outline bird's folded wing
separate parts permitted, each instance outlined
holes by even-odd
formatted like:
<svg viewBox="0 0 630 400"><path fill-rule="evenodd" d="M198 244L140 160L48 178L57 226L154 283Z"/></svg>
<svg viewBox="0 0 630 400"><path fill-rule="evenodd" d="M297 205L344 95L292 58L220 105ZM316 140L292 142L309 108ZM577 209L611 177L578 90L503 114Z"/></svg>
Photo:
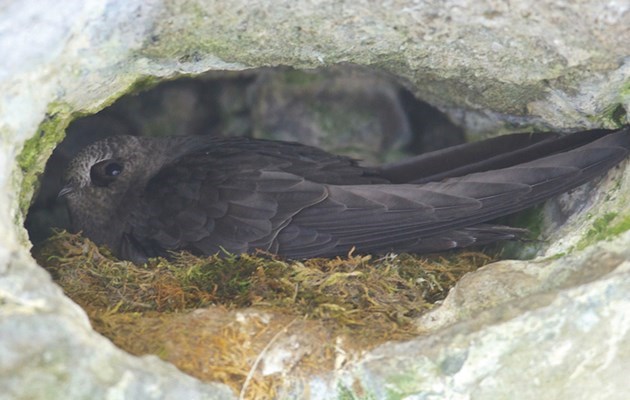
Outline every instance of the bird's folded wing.
<svg viewBox="0 0 630 400"><path fill-rule="evenodd" d="M473 142L447 148L424 154L398 162L384 165L379 169L380 173L394 183L423 183L480 172L508 167L538 159L560 152L568 151L598 139L613 132L609 130L589 130L566 135L561 135L553 132L537 133L525 133L505 135L477 142Z"/></svg>
<svg viewBox="0 0 630 400"><path fill-rule="evenodd" d="M142 197L141 205L131 219L126 237L130 245L129 253L134 248L147 256L163 255L165 250L187 250L197 253L212 254L222 250L239 253L260 249L269 249L279 230L289 222L291 217L301 210L323 200L327 194L324 186L307 180L303 177L284 172L275 165L259 158L255 167L246 163L225 163L226 159L214 157L210 154L202 152L183 157L175 163L164 167L148 184Z"/></svg>
<svg viewBox="0 0 630 400"><path fill-rule="evenodd" d="M614 132L579 148L508 168L473 174L440 182L433 182L425 184L328 186L328 195L325 200L303 210L292 218L292 222L278 237L280 253L295 257L307 257L312 254L327 255L338 254L353 245L360 251L373 252L386 251L392 247L401 250L415 250L419 238L435 240L439 236L448 240L448 233L521 210L552 196L569 190L601 174L624 159L628 154L630 147L630 129Z"/></svg>
<svg viewBox="0 0 630 400"><path fill-rule="evenodd" d="M331 185L314 182L293 172L292 157L260 156L253 158L246 149L239 152L199 152L186 156L163 168L147 185L138 212L132 215L126 235L129 251L151 256L162 254L164 250L187 250L208 254L224 249L238 254L259 248L296 258L342 254L353 246L365 252L381 252L390 250L431 251L462 240L473 241L477 238L504 237L510 233L496 228L476 229L474 225L520 210L556 194L566 191L602 173L627 156L630 145L630 131L626 129L606 136L576 149L505 169L468 175L464 177L418 185L410 184Z"/></svg>

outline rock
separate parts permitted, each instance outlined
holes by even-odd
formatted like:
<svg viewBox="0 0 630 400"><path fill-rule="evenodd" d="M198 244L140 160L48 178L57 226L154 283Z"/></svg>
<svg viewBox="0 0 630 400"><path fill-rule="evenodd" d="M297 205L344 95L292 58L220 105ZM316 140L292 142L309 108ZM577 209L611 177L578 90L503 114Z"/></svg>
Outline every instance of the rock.
<svg viewBox="0 0 630 400"><path fill-rule="evenodd" d="M173 366L162 362L154 356L138 358L133 357L117 348L110 342L93 331L83 311L63 295L59 287L53 284L48 274L30 260L16 252L11 261L0 265L0 368L0 384L3 389L0 398L7 399L44 398L57 399L80 398L159 398L226 399L232 398L232 393L226 386L219 384L204 384L180 372Z"/></svg>
<svg viewBox="0 0 630 400"><path fill-rule="evenodd" d="M612 273L592 282L551 293L542 293L515 301L511 301L427 336L404 343L384 345L340 373L339 380L347 390L375 398L412 397L487 399L500 398L535 399L543 398L566 399L625 399L623 372L630 361L628 346L630 335L626 295L630 287L630 262L624 260Z"/></svg>
<svg viewBox="0 0 630 400"><path fill-rule="evenodd" d="M182 75L192 76L211 70L233 70L280 65L307 68L346 63L377 67L402 79L416 95L447 112L471 134L490 128L494 131L537 128L570 129L628 124L630 69L628 31L630 11L625 2L573 1L514 2L458 0L416 3L399 0L381 3L298 0L213 2L205 0L98 1L94 0L43 1L33 2L8 2L0 15L0 207L0 377L3 398L229 398L233 396L224 386L195 380L153 357L136 358L121 351L91 330L83 311L69 301L28 254L29 243L22 225L40 173L67 125L79 115L95 113L125 93ZM338 366L336 371L301 382L287 374L284 386L285 397L301 398L307 389L313 398L352 396L439 398L624 398L627 390L628 341L630 217L628 162L599 182L601 189L580 206L555 206L578 211L560 219L539 261L517 263L513 271L505 264L490 267L464 280L442 307L418 323L426 330L414 341L387 344ZM500 284L494 298L467 294L467 290L492 290Z"/></svg>
<svg viewBox="0 0 630 400"><path fill-rule="evenodd" d="M266 71L252 90L254 137L281 140L292 140L355 157L372 164L378 164L395 159L395 153L402 153L412 140L411 126L403 107L397 88L386 78L360 69L339 67L318 72L312 71L286 71L282 72Z"/></svg>

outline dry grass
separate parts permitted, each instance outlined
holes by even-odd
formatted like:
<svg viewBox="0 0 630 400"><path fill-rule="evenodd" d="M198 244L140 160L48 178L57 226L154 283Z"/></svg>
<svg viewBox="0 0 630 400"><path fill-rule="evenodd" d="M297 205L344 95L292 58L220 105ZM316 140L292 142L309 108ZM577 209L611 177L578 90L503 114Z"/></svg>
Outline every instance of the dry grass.
<svg viewBox="0 0 630 400"><path fill-rule="evenodd" d="M295 359L287 361L295 373L309 373L333 369L340 363L340 342L347 351L370 348L386 341L406 339L417 335L413 320L433 307L464 274L492 261L491 257L478 252L465 252L428 258L408 255L390 255L378 258L352 255L343 258L307 260L303 262L282 260L263 254L257 255L197 257L186 253L174 255L172 260L154 259L142 266L118 260L79 235L58 232L34 252L38 261L49 270L66 294L86 310L95 329L132 354L155 354L173 363L186 372L202 379L223 382L240 391L246 381L245 397L272 398L280 374L263 375L260 370L269 366L261 360L291 336Z"/></svg>

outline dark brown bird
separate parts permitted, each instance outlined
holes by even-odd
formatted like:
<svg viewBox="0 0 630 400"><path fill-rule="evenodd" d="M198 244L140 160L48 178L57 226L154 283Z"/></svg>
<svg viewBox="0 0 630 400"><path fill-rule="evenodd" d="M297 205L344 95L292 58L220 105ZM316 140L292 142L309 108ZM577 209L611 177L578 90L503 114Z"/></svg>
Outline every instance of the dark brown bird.
<svg viewBox="0 0 630 400"><path fill-rule="evenodd" d="M524 230L483 223L523 209L582 184L606 171L624 159L630 153L630 127L618 131L594 130L563 136L554 133L516 134L449 148L377 168L361 167L353 160L300 144L239 138L185 137L158 138L119 136L108 138L87 147L72 161L66 175L67 184L59 194L66 197L74 229L101 245L106 245L119 257L138 262L176 250L187 250L197 254L213 254L224 250L237 254L261 249L290 258L345 255L353 246L360 253L411 252L432 252L520 237Z"/></svg>

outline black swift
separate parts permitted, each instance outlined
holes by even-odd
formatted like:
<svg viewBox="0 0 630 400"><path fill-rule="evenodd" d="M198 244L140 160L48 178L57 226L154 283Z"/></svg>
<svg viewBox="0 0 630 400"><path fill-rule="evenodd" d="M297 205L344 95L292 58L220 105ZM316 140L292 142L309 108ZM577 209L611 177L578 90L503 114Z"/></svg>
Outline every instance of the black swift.
<svg viewBox="0 0 630 400"><path fill-rule="evenodd" d="M327 257L346 254L354 246L359 253L407 252L426 253L517 238L524 232L520 229L486 223L491 220L523 209L578 186L602 174L626 158L630 151L630 127L618 131L594 130L567 135L548 133L509 135L441 150L380 167L362 167L354 160L300 144L242 138L219 138L198 136L160 138L117 136L100 141L83 149L69 166L61 195L66 197L73 227L95 242L109 247L119 257L141 263L152 256L168 256L170 251L184 250L205 255L226 251L239 254L260 249L290 258Z"/></svg>

